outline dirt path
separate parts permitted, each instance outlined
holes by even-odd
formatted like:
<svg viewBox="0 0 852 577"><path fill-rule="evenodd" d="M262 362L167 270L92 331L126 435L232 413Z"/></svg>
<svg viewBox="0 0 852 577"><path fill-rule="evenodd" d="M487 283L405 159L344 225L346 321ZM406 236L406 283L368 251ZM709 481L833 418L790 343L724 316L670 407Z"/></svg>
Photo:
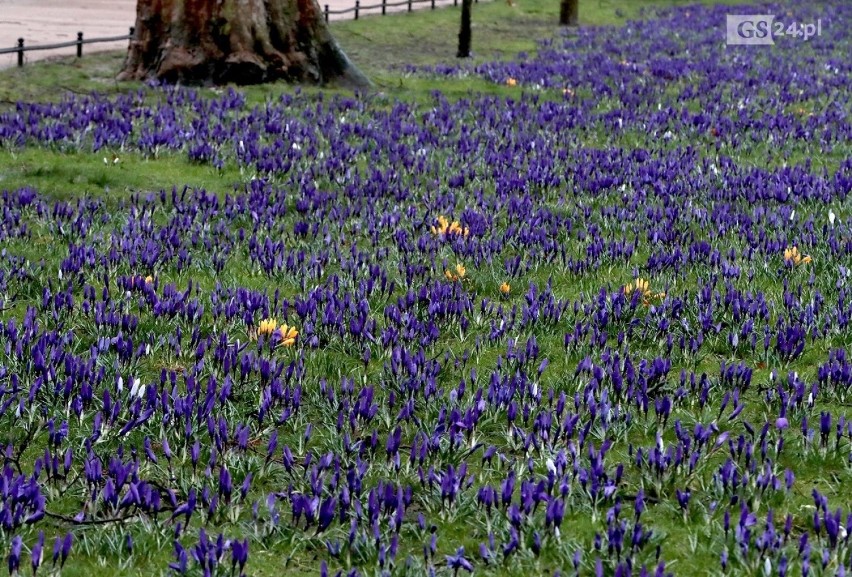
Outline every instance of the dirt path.
<svg viewBox="0 0 852 577"><path fill-rule="evenodd" d="M83 32L86 38L118 36L126 34L135 21L136 0L0 0L0 48L16 47L18 38L25 38L25 45L50 44L75 40L78 32ZM25 53L25 62L57 55L72 55L76 52L74 47L57 50L34 51ZM84 52L125 49L128 41L121 41L83 46ZM354 7L355 0L318 0L323 7L327 4L332 11ZM1 54L0 59L0 68L14 66L17 61L17 54ZM378 4L382 0L361 0L362 5ZM352 19L353 13L332 17L331 19ZM437 5L453 4L453 0L436 0ZM413 6L421 9L430 7L428 3ZM404 5L387 11L408 9ZM372 11L364 14L379 14Z"/></svg>

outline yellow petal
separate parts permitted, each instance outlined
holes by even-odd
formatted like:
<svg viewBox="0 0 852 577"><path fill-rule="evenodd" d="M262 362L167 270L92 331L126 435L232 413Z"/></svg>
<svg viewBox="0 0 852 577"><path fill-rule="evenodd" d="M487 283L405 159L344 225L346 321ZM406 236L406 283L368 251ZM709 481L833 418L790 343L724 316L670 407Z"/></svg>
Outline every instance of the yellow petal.
<svg viewBox="0 0 852 577"><path fill-rule="evenodd" d="M260 322L259 326L257 331L259 335L270 335L276 330L277 326L277 320L269 318L271 319L265 319Z"/></svg>

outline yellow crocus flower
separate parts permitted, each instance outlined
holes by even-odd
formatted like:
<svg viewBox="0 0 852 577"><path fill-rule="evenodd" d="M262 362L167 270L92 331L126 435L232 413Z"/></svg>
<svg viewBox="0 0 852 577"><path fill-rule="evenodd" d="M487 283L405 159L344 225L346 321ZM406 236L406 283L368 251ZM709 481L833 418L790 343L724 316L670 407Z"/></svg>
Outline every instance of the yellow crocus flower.
<svg viewBox="0 0 852 577"><path fill-rule="evenodd" d="M813 259L810 255L802 255L796 246L785 248L784 255L784 261L795 266L811 263Z"/></svg>
<svg viewBox="0 0 852 577"><path fill-rule="evenodd" d="M266 336L270 336L274 333L277 327L277 320L272 318L268 318L262 320L259 325L257 331L258 336L262 335Z"/></svg>
<svg viewBox="0 0 852 577"><path fill-rule="evenodd" d="M278 330L281 340L280 346L289 347L294 345L299 333L297 329L293 326L289 326L286 324L282 324Z"/></svg>
<svg viewBox="0 0 852 577"><path fill-rule="evenodd" d="M641 277L635 280L635 282L628 283L624 288L625 295L630 295L634 292L639 292L643 297L647 297L651 294L649 282Z"/></svg>
<svg viewBox="0 0 852 577"><path fill-rule="evenodd" d="M466 268L460 263L458 263L453 270L448 269L444 271L445 276L450 282L454 282L465 278L466 274Z"/></svg>
<svg viewBox="0 0 852 577"><path fill-rule="evenodd" d="M469 227L462 227L459 221L455 220L450 222L444 215L437 217L437 224L431 226L430 229L434 236L460 235L467 236L469 235Z"/></svg>

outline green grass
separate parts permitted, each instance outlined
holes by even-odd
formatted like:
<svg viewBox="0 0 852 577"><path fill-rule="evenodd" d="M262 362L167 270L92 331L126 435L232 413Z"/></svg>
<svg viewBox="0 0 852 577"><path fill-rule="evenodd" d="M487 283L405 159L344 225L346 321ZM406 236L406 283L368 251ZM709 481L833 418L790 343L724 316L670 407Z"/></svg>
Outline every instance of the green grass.
<svg viewBox="0 0 852 577"><path fill-rule="evenodd" d="M172 189L178 182L180 187L201 188L221 193L231 192L233 187L222 184L239 182L242 178L238 170L232 167L218 170L209 166L193 163L180 156L164 155L156 159L147 158L136 152L128 152L103 150L90 153L28 148L23 150L0 150L0 187L13 189L28 186L55 198L71 200L81 195L89 195L118 200L129 200L131 194Z"/></svg>

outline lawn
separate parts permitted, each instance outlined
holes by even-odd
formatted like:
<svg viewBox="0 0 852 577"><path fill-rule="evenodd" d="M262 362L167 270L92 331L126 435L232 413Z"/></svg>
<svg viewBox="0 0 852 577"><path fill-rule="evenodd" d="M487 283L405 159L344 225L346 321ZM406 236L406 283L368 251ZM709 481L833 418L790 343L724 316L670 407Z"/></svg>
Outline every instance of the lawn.
<svg viewBox="0 0 852 577"><path fill-rule="evenodd" d="M121 54L91 55L0 71L0 442L5 459L0 491L0 545L12 574L113 575L608 575L841 575L850 569L852 426L850 415L852 293L852 166L848 3L737 5L664 1L582 2L580 29L557 28L557 2L518 0L474 5L473 60L454 59L458 12L452 8L332 24L341 45L376 84L369 94L282 85L200 88L115 83ZM726 12L777 14L787 22L822 20L823 37L779 39L775 46L725 47L724 24Z"/></svg>

